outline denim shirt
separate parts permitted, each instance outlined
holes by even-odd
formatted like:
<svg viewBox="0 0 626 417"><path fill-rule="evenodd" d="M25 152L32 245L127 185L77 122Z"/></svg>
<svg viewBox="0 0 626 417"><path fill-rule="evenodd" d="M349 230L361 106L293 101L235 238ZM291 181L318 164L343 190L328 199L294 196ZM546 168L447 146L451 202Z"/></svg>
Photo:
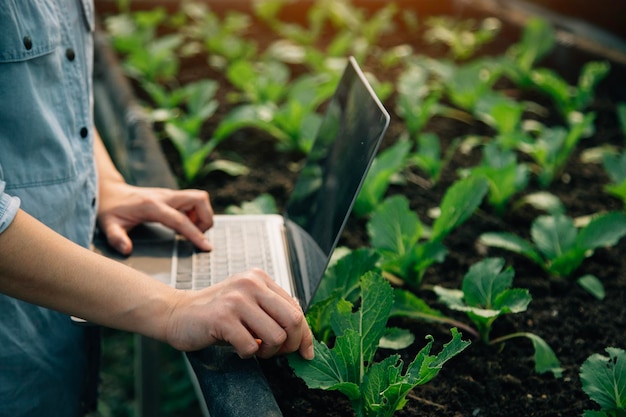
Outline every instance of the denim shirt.
<svg viewBox="0 0 626 417"><path fill-rule="evenodd" d="M93 154L93 126L91 84L93 60L92 32L94 28L94 10L92 0L3 0L0 9L0 234L9 227L18 209L22 209L62 235L85 247L89 245L95 223L97 185ZM71 324L68 316L4 296L0 294L0 415L33 416L77 416L85 384L87 363L85 329Z"/></svg>

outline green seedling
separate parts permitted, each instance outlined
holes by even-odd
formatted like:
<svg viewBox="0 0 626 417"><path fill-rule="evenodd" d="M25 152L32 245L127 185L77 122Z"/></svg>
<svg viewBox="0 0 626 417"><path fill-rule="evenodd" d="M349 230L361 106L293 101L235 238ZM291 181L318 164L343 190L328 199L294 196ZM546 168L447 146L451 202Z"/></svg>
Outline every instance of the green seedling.
<svg viewBox="0 0 626 417"><path fill-rule="evenodd" d="M489 185L489 192L487 198L488 204L495 209L496 214L503 216L509 202L514 195L524 190L528 184L529 178L529 170L526 164L518 163L516 153L511 150L505 150L501 149L498 143L493 141L486 144L483 149L483 158L481 164L468 170L469 175L480 177L486 179Z"/></svg>
<svg viewBox="0 0 626 417"><path fill-rule="evenodd" d="M362 276L359 281L359 306L357 310L353 303L343 300L336 304L331 324L336 337L332 348L321 342L314 340L315 358L309 362L296 353L288 356L289 363L297 375L304 380L310 389L338 390L349 399L356 416L361 417L391 417L407 403L406 395L416 386L425 384L433 379L440 371L446 362L464 350L471 342L461 340L461 335L455 328L451 329L452 338L436 356L430 354L434 339L430 335L426 344L407 367L397 353L378 361L374 361L381 339L388 332L386 326L393 304L393 289L380 274L370 272Z"/></svg>
<svg viewBox="0 0 626 417"><path fill-rule="evenodd" d="M337 81L337 76L304 74L291 83L286 81L286 85L279 87L282 91L273 97L277 102L264 99L257 102L241 104L232 109L221 122L215 134L219 137L226 137L238 130L247 127L252 127L266 132L277 140L277 147L279 151L295 151L306 155L311 148L316 134L320 128L322 117L317 111L318 107L332 95Z"/></svg>
<svg viewBox="0 0 626 417"><path fill-rule="evenodd" d="M437 262L441 262L445 259L446 251L443 241L447 235L466 221L480 205L489 187L483 178L469 177L458 181L448 189L440 205L440 214L434 222L431 231L422 223L416 213L410 210L407 198L400 195L393 196L386 199L374 213L366 225L372 247L381 255L381 267L385 273L394 276L413 288L419 288L424 274L427 268Z"/></svg>
<svg viewBox="0 0 626 417"><path fill-rule="evenodd" d="M290 72L288 67L284 64L277 61L255 62L244 60L240 60L229 65L226 71L226 75L231 84L243 93L238 97L231 98L236 101L258 104L271 103L279 103L287 94L290 77Z"/></svg>
<svg viewBox="0 0 626 417"><path fill-rule="evenodd" d="M588 357L580 368L580 376L583 390L590 398L600 406L600 411L585 410L583 417L622 417L626 416L626 350L614 347L608 347L605 349L607 356L597 353Z"/></svg>
<svg viewBox="0 0 626 417"><path fill-rule="evenodd" d="M572 86L554 71L543 67L532 72L531 77L533 83L535 87L546 94L551 98L563 117L568 118L572 112L582 112L590 105L595 95L595 90L597 86L608 74L610 70L610 63L602 61L594 61L584 64L578 81L578 85Z"/></svg>
<svg viewBox="0 0 626 417"><path fill-rule="evenodd" d="M527 289L511 288L514 275L514 270L510 267L504 268L504 260L500 258L487 258L471 266L469 270L463 279L461 290L449 289L435 285L434 290L440 300L451 309L464 312L476 327L483 343L493 345L518 337L525 337L531 340L535 350L534 358L536 373L552 372L555 377L560 377L562 373L559 362L553 351L545 341L537 335L526 332L518 332L491 339L490 334L493 324L497 318L505 314L512 314L525 312L532 299Z"/></svg>
<svg viewBox="0 0 626 417"><path fill-rule="evenodd" d="M439 109L439 103L442 93L441 89L429 85L429 75L426 69L418 65L408 65L406 69L400 74L396 82L397 98L396 112L403 120L411 138L416 138L422 131L424 127L431 117L437 114Z"/></svg>
<svg viewBox="0 0 626 417"><path fill-rule="evenodd" d="M603 157L603 167L612 181L604 186L605 191L621 200L624 205L626 205L626 152L622 152L618 154L605 153Z"/></svg>
<svg viewBox="0 0 626 417"><path fill-rule="evenodd" d="M111 37L113 47L123 56L122 67L127 75L137 80L158 83L170 82L175 79L179 69L179 49L184 43L184 36L179 33L175 33L159 36L157 32L160 27L166 25L169 17L166 11L162 8L156 8L153 10L119 14L108 18L106 23L107 31Z"/></svg>
<svg viewBox="0 0 626 417"><path fill-rule="evenodd" d="M381 35L392 30L395 24L394 17L397 12L398 8L394 3L390 3L369 16L365 9L355 7L349 0L321 0L312 3L307 12L305 25L287 22L281 18L279 13L287 2L280 0L263 0L255 3L255 14L277 33L281 39L278 44L273 45L270 49L292 63L304 64L316 72L324 72L329 58L337 58L353 54L360 62L370 54L370 49L376 46ZM328 27L332 27L335 35L327 44L326 51L319 48L320 39Z"/></svg>
<svg viewBox="0 0 626 417"><path fill-rule="evenodd" d="M494 83L499 79L503 72L502 60L495 58L479 58L459 66L454 67L448 80L444 80L446 87L446 94L455 105L468 112L474 114L477 105L480 99L486 94L492 91Z"/></svg>
<svg viewBox="0 0 626 417"><path fill-rule="evenodd" d="M527 134L522 128L522 117L526 107L525 103L514 100L497 91L491 91L481 96L477 101L473 113L475 117L493 128L496 132L494 140L504 149L515 149L528 140Z"/></svg>
<svg viewBox="0 0 626 417"><path fill-rule="evenodd" d="M181 159L184 185L190 185L198 178L213 170L220 170L233 175L240 175L246 173L248 168L232 161L221 160L206 164L207 158L226 137L222 136L214 136L207 140L201 139L201 130L204 124L214 113L218 106L215 96L218 87L216 82L209 80L202 80L187 85L177 91L171 96L162 97L161 100L166 101L168 105L177 104L176 108L165 109L165 118L161 121L165 123L164 130L166 136L176 148Z"/></svg>
<svg viewBox="0 0 626 417"><path fill-rule="evenodd" d="M556 43L554 31L550 24L546 20L535 17L528 20L523 30L522 39L507 50L507 59L505 63L506 75L522 88L530 88L534 83L532 79L532 74L537 63L551 51Z"/></svg>
<svg viewBox="0 0 626 417"><path fill-rule="evenodd" d="M452 17L440 16L435 16L427 19L426 22L427 29L424 35L425 40L432 44L443 43L449 48L450 54L455 60L465 60L471 57L485 44L493 40L498 33L501 27L501 22L497 19L492 17L484 19L479 24L473 19L458 20Z"/></svg>
<svg viewBox="0 0 626 417"><path fill-rule="evenodd" d="M372 164L361 189L354 204L352 211L356 217L363 218L369 216L381 202L389 186L392 182L397 174L403 170L407 162L407 157L410 151L412 144L407 140L398 140L395 144L384 150L379 153Z"/></svg>
<svg viewBox="0 0 626 417"><path fill-rule="evenodd" d="M485 233L480 236L479 241L488 246L502 248L524 256L544 269L550 276L566 278L570 277L586 258L592 255L596 249L615 245L626 233L626 214L621 212L610 212L594 216L585 226L577 228L573 219L563 214L543 215L535 219L531 226L531 242L515 234L504 232L493 232ZM601 282L587 275L581 283L589 291L589 280L595 281L597 286Z"/></svg>
<svg viewBox="0 0 626 417"><path fill-rule="evenodd" d="M431 184L437 184L445 167L447 167L460 144L460 140L456 139L452 141L444 153L441 147L441 141L438 135L434 133L426 132L417 136L417 150L409 156L409 165L413 165L417 167L428 176Z"/></svg>
<svg viewBox="0 0 626 417"><path fill-rule="evenodd" d="M339 259L327 269L309 308L306 315L307 321L316 339L322 342L330 343L332 335L331 319L337 304L341 300L347 300L355 305L359 299L359 278L370 272L380 273L380 269L377 265L380 257L372 249L360 248L350 252Z"/></svg>
<svg viewBox="0 0 626 417"><path fill-rule="evenodd" d="M214 12L206 5L200 2L189 2L181 5L183 18L178 26L178 31L186 36L185 49L189 55L201 52L207 53L209 62L214 68L224 69L231 63L241 60L252 60L256 58L258 51L257 43L248 36L245 36L252 23L252 17L248 14L230 10L221 16Z"/></svg>
<svg viewBox="0 0 626 417"><path fill-rule="evenodd" d="M547 188L562 171L580 141L592 135L594 130L595 113L582 114L575 112L570 114L569 129L561 126L549 127L537 122L532 125L533 135L525 135L525 141L518 143L518 149L531 157L535 162L537 173L537 179L541 188Z"/></svg>

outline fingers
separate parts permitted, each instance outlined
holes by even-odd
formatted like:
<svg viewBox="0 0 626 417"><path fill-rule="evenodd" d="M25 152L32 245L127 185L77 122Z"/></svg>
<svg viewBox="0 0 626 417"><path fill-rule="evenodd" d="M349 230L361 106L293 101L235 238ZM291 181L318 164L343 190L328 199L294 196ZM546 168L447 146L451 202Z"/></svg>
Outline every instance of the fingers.
<svg viewBox="0 0 626 417"><path fill-rule="evenodd" d="M130 238L127 232L120 224L116 223L108 223L106 226L106 230L104 230L108 244L120 253L124 255L129 255L132 251L133 246Z"/></svg>
<svg viewBox="0 0 626 417"><path fill-rule="evenodd" d="M203 233L213 225L213 212L207 192L198 190L172 190L161 188L143 188L129 186L125 184L120 191L121 197L107 204L103 203L99 215L99 222L110 244L122 253L127 254L133 249L127 234L129 230L141 223L149 221L158 222L176 231L188 239L201 250L213 249Z"/></svg>
<svg viewBox="0 0 626 417"><path fill-rule="evenodd" d="M263 271L256 269L233 276L221 283L196 293L202 309L202 314L209 322L208 329L214 342L221 341L232 345L240 357L247 358L255 355L266 358L279 354L299 351L305 359L313 358L313 337L299 305ZM211 302L207 305L201 300L203 296L211 296ZM198 329L197 323L193 328Z"/></svg>

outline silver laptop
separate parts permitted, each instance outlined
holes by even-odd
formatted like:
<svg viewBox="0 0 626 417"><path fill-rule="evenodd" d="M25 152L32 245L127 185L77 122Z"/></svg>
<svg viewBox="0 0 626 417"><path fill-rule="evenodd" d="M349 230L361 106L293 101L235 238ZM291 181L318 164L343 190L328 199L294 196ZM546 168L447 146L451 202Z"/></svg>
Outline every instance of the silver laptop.
<svg viewBox="0 0 626 417"><path fill-rule="evenodd" d="M212 252L200 252L189 242L165 228L150 224L133 231L134 251L128 258L122 258L105 245L97 244L95 249L107 256L115 258L168 284L181 289L201 289L251 267L258 267L269 273L275 281L300 302L303 309L307 309L320 282L351 211L352 206L389 124L390 117L375 94L354 58L350 57L347 66L329 103L312 148L300 173L282 214L242 215L215 215L213 227L206 232L214 248Z"/></svg>

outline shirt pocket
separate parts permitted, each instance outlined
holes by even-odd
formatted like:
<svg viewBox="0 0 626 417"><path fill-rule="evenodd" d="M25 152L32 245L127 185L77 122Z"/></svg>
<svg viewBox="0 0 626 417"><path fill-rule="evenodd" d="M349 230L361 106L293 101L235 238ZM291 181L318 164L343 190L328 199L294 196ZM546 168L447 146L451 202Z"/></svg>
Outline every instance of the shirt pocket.
<svg viewBox="0 0 626 417"><path fill-rule="evenodd" d="M54 2L43 0L4 0L0 12L0 62L17 62L27 60L48 54L54 50L61 42L61 28Z"/></svg>

